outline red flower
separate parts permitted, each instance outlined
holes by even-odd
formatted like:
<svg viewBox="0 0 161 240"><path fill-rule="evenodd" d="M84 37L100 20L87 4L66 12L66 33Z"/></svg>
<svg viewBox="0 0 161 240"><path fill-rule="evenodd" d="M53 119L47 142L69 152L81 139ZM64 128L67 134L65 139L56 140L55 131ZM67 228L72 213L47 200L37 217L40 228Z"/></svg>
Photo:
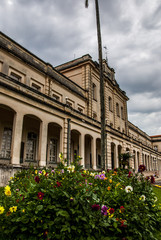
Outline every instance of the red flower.
<svg viewBox="0 0 161 240"><path fill-rule="evenodd" d="M129 178L132 177L132 173L133 172L129 171L128 176Z"/></svg>
<svg viewBox="0 0 161 240"><path fill-rule="evenodd" d="M121 227L122 227L126 228L127 226L126 222L127 224L126 220L121 220L120 224L121 222Z"/></svg>
<svg viewBox="0 0 161 240"><path fill-rule="evenodd" d="M139 172L141 172L145 171L146 168L145 165L140 165L139 168Z"/></svg>
<svg viewBox="0 0 161 240"><path fill-rule="evenodd" d="M93 211L98 211L100 209L100 205L96 204L95 204L91 206Z"/></svg>
<svg viewBox="0 0 161 240"><path fill-rule="evenodd" d="M40 182L40 178L37 176L35 176L35 182L39 183Z"/></svg>
<svg viewBox="0 0 161 240"><path fill-rule="evenodd" d="M61 185L61 183L57 181L55 186L54 187L54 188L62 186Z"/></svg>
<svg viewBox="0 0 161 240"><path fill-rule="evenodd" d="M114 208L111 208L107 211L111 214L113 214L115 212Z"/></svg>
<svg viewBox="0 0 161 240"><path fill-rule="evenodd" d="M152 184L155 183L155 179L152 175L151 177L151 182Z"/></svg>
<svg viewBox="0 0 161 240"><path fill-rule="evenodd" d="M125 210L124 206L121 206L120 208L120 212L123 213Z"/></svg>
<svg viewBox="0 0 161 240"><path fill-rule="evenodd" d="M38 199L42 200L44 196L44 193L40 192L39 192L37 196L38 198Z"/></svg>
<svg viewBox="0 0 161 240"><path fill-rule="evenodd" d="M57 181L57 187L60 187L61 185L61 183Z"/></svg>

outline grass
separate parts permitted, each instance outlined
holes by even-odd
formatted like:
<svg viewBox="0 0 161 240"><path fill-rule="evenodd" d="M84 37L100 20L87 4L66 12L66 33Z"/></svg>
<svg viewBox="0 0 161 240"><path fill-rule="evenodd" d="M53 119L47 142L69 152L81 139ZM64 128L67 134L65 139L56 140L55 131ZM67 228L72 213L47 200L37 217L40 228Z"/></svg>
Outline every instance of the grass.
<svg viewBox="0 0 161 240"><path fill-rule="evenodd" d="M158 199L158 203L160 203L161 205L161 188L160 188L153 186L153 190L156 195L157 199Z"/></svg>
<svg viewBox="0 0 161 240"><path fill-rule="evenodd" d="M157 201L160 205L161 203L161 188L160 188L153 186L153 192L155 193L158 200ZM157 240L160 240L161 238L161 232L159 229L155 236Z"/></svg>

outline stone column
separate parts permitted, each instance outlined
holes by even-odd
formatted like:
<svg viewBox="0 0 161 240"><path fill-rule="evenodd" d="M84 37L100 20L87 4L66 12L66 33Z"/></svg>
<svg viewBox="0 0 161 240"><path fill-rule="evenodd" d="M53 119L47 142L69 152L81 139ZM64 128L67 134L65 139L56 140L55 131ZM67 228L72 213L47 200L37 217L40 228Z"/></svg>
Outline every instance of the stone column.
<svg viewBox="0 0 161 240"><path fill-rule="evenodd" d="M111 161L111 138L108 137L108 134L107 136L107 163L106 167L107 169L111 169L112 168Z"/></svg>
<svg viewBox="0 0 161 240"><path fill-rule="evenodd" d="M17 165L20 164L20 156L21 140L22 136L23 120L23 114L19 112L20 113L15 113L14 117L13 126L12 144L12 153L11 162L13 165Z"/></svg>
<svg viewBox="0 0 161 240"><path fill-rule="evenodd" d="M118 152L118 145L116 145L115 148L115 153L114 164L114 168L118 168L119 166Z"/></svg>
<svg viewBox="0 0 161 240"><path fill-rule="evenodd" d="M85 138L84 134L81 134L79 137L79 142L80 150L79 154L82 159L81 160L81 164L85 169Z"/></svg>
<svg viewBox="0 0 161 240"><path fill-rule="evenodd" d="M38 157L39 162L39 166L46 166L46 160L47 152L46 154L47 148L47 141L48 127L48 123L46 122L41 122L40 125L39 140L39 159Z"/></svg>
<svg viewBox="0 0 161 240"><path fill-rule="evenodd" d="M95 169L97 168L96 157L96 138L93 137L91 146L92 150L91 148L92 156L92 168Z"/></svg>

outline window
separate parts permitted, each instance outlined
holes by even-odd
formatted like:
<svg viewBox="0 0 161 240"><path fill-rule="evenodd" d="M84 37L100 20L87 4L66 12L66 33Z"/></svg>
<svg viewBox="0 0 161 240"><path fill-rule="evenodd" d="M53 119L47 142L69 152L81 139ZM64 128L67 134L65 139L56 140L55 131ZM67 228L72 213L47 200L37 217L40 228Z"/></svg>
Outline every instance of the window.
<svg viewBox="0 0 161 240"><path fill-rule="evenodd" d="M27 137L26 148L26 160L30 161L34 161L36 156L36 148L37 138L37 134L33 133L34 132L29 132Z"/></svg>
<svg viewBox="0 0 161 240"><path fill-rule="evenodd" d="M102 155L98 154L97 159L97 167L100 168L101 168L101 156Z"/></svg>
<svg viewBox="0 0 161 240"><path fill-rule="evenodd" d="M68 101L66 101L66 105L71 108L72 108L72 103Z"/></svg>
<svg viewBox="0 0 161 240"><path fill-rule="evenodd" d="M54 100L59 101L60 101L60 97L55 94L53 94L52 97Z"/></svg>
<svg viewBox="0 0 161 240"><path fill-rule="evenodd" d="M31 85L33 89L38 90L36 91L41 91L41 87L38 85L34 83L31 84L33 85Z"/></svg>
<svg viewBox="0 0 161 240"><path fill-rule="evenodd" d="M109 111L112 111L112 98L110 97L108 98L109 106Z"/></svg>
<svg viewBox="0 0 161 240"><path fill-rule="evenodd" d="M83 113L83 109L80 107L78 107L78 111L81 113Z"/></svg>
<svg viewBox="0 0 161 240"><path fill-rule="evenodd" d="M93 99L96 100L97 100L96 89L96 85L93 83L92 89Z"/></svg>
<svg viewBox="0 0 161 240"><path fill-rule="evenodd" d="M65 97L66 101L66 105L71 108L74 108L74 101L73 101L67 97Z"/></svg>
<svg viewBox="0 0 161 240"><path fill-rule="evenodd" d="M18 81L21 81L21 76L13 72L11 72L10 75L11 78Z"/></svg>
<svg viewBox="0 0 161 240"><path fill-rule="evenodd" d="M12 129L8 128L4 128L3 136L2 138L2 142L0 156L1 158L10 159L11 155L11 149L12 133Z"/></svg>
<svg viewBox="0 0 161 240"><path fill-rule="evenodd" d="M120 116L119 109L119 105L120 104L116 103L116 113L119 118Z"/></svg>
<svg viewBox="0 0 161 240"><path fill-rule="evenodd" d="M121 118L124 119L124 114L123 107L121 107Z"/></svg>
<svg viewBox="0 0 161 240"><path fill-rule="evenodd" d="M49 162L52 163L56 163L57 161L57 140L55 139L50 139L49 150Z"/></svg>
<svg viewBox="0 0 161 240"><path fill-rule="evenodd" d="M93 119L96 120L97 120L97 115L94 111L93 115Z"/></svg>

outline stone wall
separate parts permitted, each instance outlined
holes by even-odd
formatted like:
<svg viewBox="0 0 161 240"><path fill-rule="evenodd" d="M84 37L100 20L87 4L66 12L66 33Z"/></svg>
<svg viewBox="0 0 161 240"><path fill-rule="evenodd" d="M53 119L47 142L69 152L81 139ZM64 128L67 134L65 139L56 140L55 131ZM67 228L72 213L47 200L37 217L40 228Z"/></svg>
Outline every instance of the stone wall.
<svg viewBox="0 0 161 240"><path fill-rule="evenodd" d="M6 186L11 177L13 177L15 173L22 170L22 167L18 166L2 165L0 165L0 187Z"/></svg>

